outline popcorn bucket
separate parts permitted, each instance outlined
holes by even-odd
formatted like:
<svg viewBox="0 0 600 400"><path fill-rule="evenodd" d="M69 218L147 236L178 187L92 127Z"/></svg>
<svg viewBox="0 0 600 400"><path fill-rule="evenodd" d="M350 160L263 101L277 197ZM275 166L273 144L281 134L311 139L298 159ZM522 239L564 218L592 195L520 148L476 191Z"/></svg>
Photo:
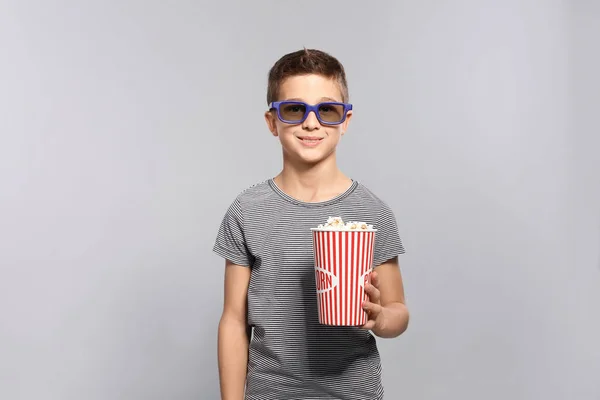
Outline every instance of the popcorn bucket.
<svg viewBox="0 0 600 400"><path fill-rule="evenodd" d="M363 303L368 297L365 292L364 285L365 281L370 282L370 274L372 267L375 237L376 230L332 230L312 228L315 278L318 307L318 316L320 324L340 326L363 326L369 318L362 307Z"/></svg>

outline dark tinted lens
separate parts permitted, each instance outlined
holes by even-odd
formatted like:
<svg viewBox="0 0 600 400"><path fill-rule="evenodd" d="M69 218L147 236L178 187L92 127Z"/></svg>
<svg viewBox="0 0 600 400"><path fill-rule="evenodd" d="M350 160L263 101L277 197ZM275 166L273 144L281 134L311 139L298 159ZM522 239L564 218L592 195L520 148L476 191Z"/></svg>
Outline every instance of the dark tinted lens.
<svg viewBox="0 0 600 400"><path fill-rule="evenodd" d="M323 121L331 123L335 123L339 122L343 119L344 115L344 106L341 104L323 104L319 106L319 116Z"/></svg>
<svg viewBox="0 0 600 400"><path fill-rule="evenodd" d="M300 103L288 103L280 105L280 114L283 119L289 121L298 121L302 120L306 112L306 108L304 104Z"/></svg>

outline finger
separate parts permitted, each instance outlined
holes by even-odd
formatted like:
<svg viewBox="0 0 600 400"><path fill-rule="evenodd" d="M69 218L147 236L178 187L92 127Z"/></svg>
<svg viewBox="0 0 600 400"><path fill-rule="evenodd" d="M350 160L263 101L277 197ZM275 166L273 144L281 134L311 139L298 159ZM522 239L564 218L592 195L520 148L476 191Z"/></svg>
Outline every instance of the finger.
<svg viewBox="0 0 600 400"><path fill-rule="evenodd" d="M377 289L379 286L379 280L378 273L374 270L373 270L370 275L371 276L371 280L370 284L376 287Z"/></svg>
<svg viewBox="0 0 600 400"><path fill-rule="evenodd" d="M372 330L375 326L375 321L373 320L368 320L366 324L362 326L362 328L368 330Z"/></svg>
<svg viewBox="0 0 600 400"><path fill-rule="evenodd" d="M365 301L363 304L363 309L369 314L369 318L375 320L382 310L382 306L379 304L374 303L370 301Z"/></svg>
<svg viewBox="0 0 600 400"><path fill-rule="evenodd" d="M366 284L365 287L365 291L369 297L369 301L373 303L379 303L380 299L380 291L374 286L370 284Z"/></svg>

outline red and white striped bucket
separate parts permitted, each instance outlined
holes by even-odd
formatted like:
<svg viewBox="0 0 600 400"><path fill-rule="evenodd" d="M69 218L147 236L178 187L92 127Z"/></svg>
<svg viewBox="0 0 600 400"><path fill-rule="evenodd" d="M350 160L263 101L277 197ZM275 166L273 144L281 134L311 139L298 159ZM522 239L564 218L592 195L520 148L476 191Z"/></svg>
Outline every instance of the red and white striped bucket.
<svg viewBox="0 0 600 400"><path fill-rule="evenodd" d="M347 326L362 326L367 322L368 317L362 306L367 297L364 290L365 281L370 282L370 273L372 269L375 234L375 230L363 231L357 231L353 230L343 231L312 229L315 270L315 275L319 322L326 325Z"/></svg>

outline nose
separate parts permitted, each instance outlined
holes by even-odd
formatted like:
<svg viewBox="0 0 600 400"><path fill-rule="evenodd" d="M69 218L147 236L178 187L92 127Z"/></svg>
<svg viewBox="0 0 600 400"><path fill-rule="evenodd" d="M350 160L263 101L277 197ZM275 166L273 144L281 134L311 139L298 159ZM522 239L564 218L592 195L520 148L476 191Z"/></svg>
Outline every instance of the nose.
<svg viewBox="0 0 600 400"><path fill-rule="evenodd" d="M314 111L310 111L302 125L303 129L311 131L320 128L320 123Z"/></svg>

